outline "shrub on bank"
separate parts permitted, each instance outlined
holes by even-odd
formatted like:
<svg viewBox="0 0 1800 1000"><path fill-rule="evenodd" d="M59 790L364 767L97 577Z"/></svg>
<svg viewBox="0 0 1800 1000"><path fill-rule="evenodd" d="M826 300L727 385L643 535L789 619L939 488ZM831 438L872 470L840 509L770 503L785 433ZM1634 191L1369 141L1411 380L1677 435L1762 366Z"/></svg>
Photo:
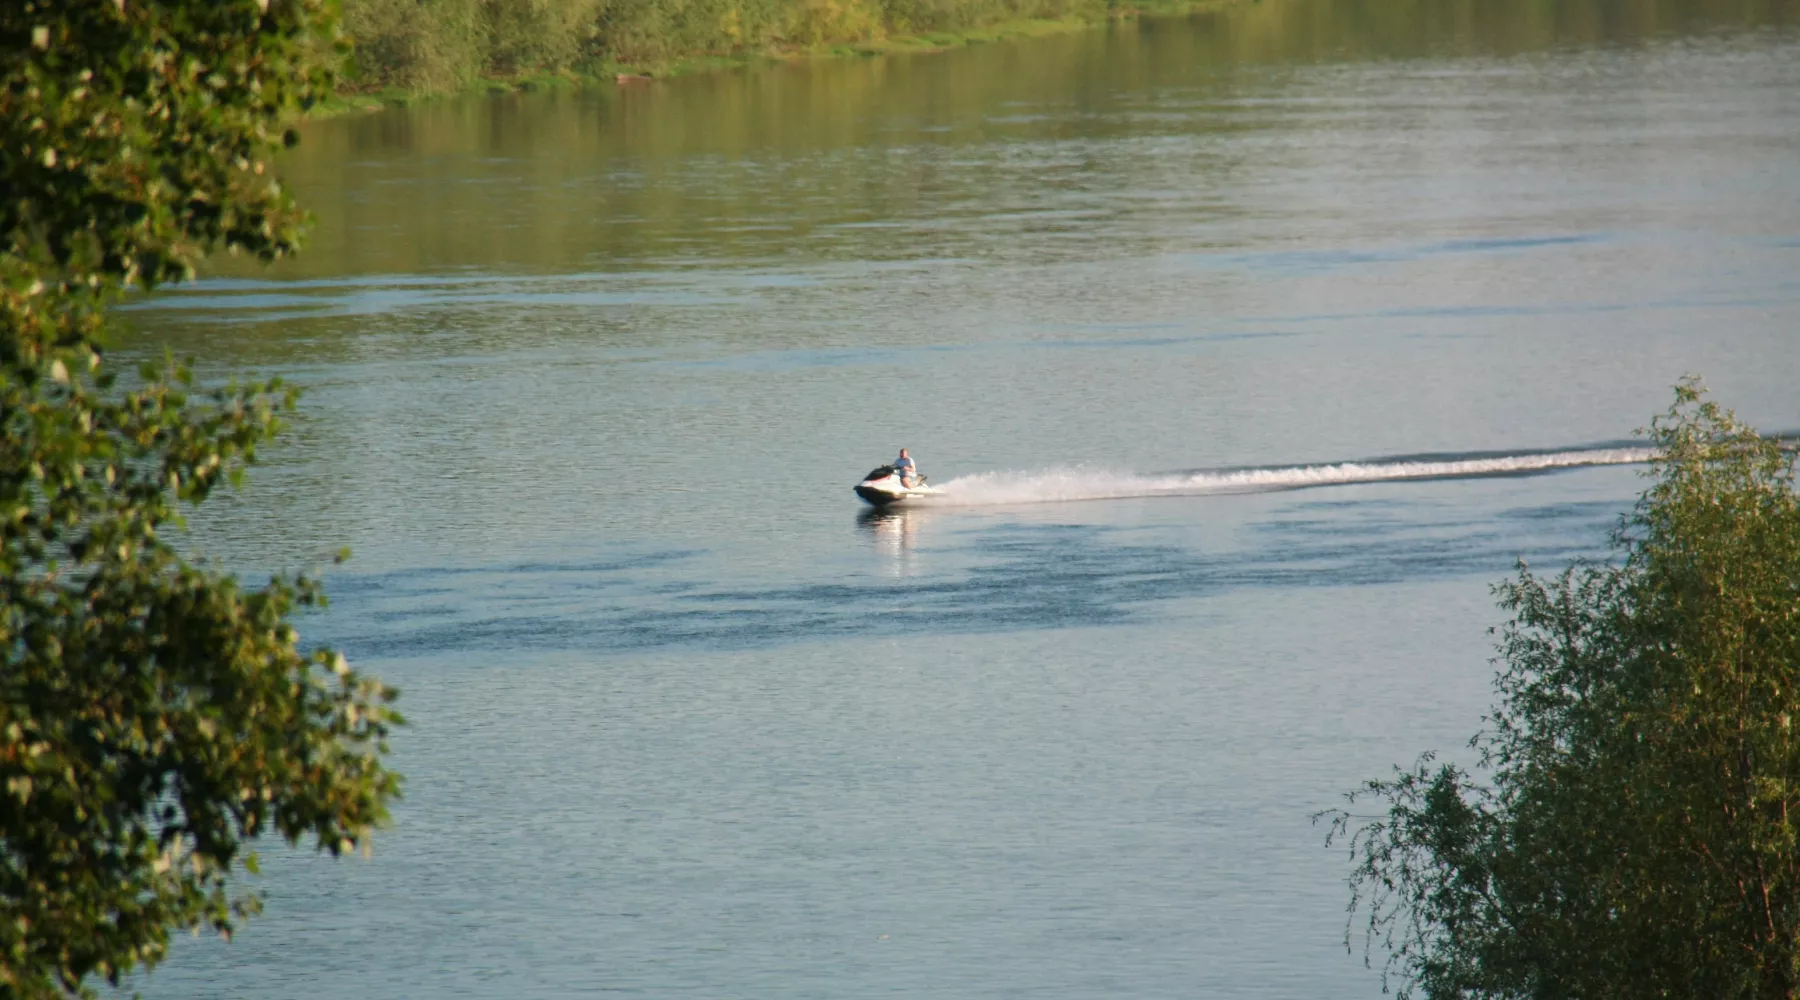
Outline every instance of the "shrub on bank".
<svg viewBox="0 0 1800 1000"><path fill-rule="evenodd" d="M1377 806L1373 813L1333 812L1333 836L1349 839L1353 906L1401 998L1790 998L1800 994L1800 749L1792 719L1800 710L1800 501L1794 453L1781 439L1762 437L1708 400L1691 380L1678 386L1676 406L1652 425L1651 483L1615 536L1618 563L1580 565L1549 579L1522 570L1497 591L1514 618L1500 630L1497 705L1471 746L1477 761L1471 769L1426 758L1356 793Z"/></svg>
<svg viewBox="0 0 1800 1000"><path fill-rule="evenodd" d="M1120 0L343 0L344 25L355 45L351 84L362 89L396 88L416 92L440 92L458 88L484 76L519 77L605 66L652 66L695 55L720 55L836 44L868 43L905 35L972 30L1008 21L1106 16Z"/></svg>
<svg viewBox="0 0 1800 1000"><path fill-rule="evenodd" d="M343 5L344 27L355 44L354 83L371 88L389 87L421 92L453 90L486 72L558 71L570 67L587 54L606 0L374 0L349 0Z"/></svg>

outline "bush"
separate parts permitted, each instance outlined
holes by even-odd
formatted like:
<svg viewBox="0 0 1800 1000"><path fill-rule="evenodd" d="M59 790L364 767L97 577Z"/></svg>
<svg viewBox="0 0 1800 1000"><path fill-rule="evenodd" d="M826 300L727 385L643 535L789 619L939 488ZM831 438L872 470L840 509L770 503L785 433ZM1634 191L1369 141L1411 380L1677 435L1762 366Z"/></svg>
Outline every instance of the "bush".
<svg viewBox="0 0 1800 1000"><path fill-rule="evenodd" d="M360 86L397 88L423 92L451 90L471 80L484 65L487 41L482 28L480 0L435 0L426 4L413 0L356 0L344 4L344 28L354 43L353 77Z"/></svg>
<svg viewBox="0 0 1800 1000"><path fill-rule="evenodd" d="M487 0L482 6L482 28L486 34L486 71L509 74L565 70L590 54L598 31L603 0Z"/></svg>
<svg viewBox="0 0 1800 1000"><path fill-rule="evenodd" d="M1387 973L1425 997L1793 997L1800 954L1800 744L1793 721L1800 708L1800 511L1793 455L1721 411L1691 382L1678 386L1676 406L1653 424L1653 481L1615 537L1621 564L1579 566L1550 581L1522 572L1497 590L1514 619L1502 630L1498 699L1488 730L1471 741L1481 761L1474 771L1426 759L1356 793L1386 803L1385 815L1371 822L1341 811L1333 815L1333 837L1347 837L1353 862L1352 909L1365 912L1368 946L1388 952Z"/></svg>
<svg viewBox="0 0 1800 1000"><path fill-rule="evenodd" d="M511 77L564 72L590 64L654 66L688 56L875 41L892 35L967 30L1022 18L1104 17L1110 8L1107 0L344 0L345 27L355 43L353 84L364 89L397 88L419 92L448 92L486 75Z"/></svg>

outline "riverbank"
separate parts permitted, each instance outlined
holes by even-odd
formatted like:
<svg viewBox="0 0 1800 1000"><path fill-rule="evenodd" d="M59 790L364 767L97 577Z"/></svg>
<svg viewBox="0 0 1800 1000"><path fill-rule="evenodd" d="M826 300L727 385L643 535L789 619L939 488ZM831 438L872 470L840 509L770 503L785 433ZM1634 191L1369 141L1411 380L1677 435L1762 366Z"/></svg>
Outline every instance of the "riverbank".
<svg viewBox="0 0 1800 1000"><path fill-rule="evenodd" d="M439 15L408 18L388 16L390 0L354 0L345 4L345 24L357 42L355 64L333 99L313 109L311 118L410 104L440 96L645 85L663 79L701 72L829 58L864 58L903 53L929 53L1010 39L1088 30L1104 24L1150 17L1179 17L1227 7L1243 0L1149 0L1137 3L1049 0L1008 6L1024 15L997 18L980 3L963 2L922 17L891 2L877 6L863 0L767 0L772 7L787 7L784 17L765 12L748 26L740 5L729 5L709 30L696 31L693 24L667 24L660 35L624 10L603 12L615 18L580 41L556 41L554 34L537 37L535 53L517 42L521 29L490 17L484 26ZM920 22L939 25L928 30L911 30Z"/></svg>

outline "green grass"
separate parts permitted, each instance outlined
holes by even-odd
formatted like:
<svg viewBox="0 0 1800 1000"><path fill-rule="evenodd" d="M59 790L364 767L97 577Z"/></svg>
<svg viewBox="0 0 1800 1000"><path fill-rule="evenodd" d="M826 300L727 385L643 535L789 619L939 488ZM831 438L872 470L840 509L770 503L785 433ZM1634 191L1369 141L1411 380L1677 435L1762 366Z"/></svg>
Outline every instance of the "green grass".
<svg viewBox="0 0 1800 1000"><path fill-rule="evenodd" d="M362 83L346 84L338 99L315 108L310 117L324 117L455 94L528 92L617 86L620 74L648 75L656 79L747 67L826 58L867 58L891 54L927 53L992 42L1084 30L1108 22L1147 16L1180 16L1229 5L1239 0L1146 0L1115 7L1084 0L1040 0L1038 11L1054 5L1071 11L1062 15L1003 18L960 28L939 25L928 30L898 31L884 23L889 19L973 16L979 3L965 0L953 8L929 8L920 0L883 0L880 25L868 19L874 9L868 0L846 0L837 8L827 0L825 21L802 23L794 18L814 17L819 5L801 8L792 0L766 0L757 29L767 36L758 42L722 45L717 24L675 23L651 0L637 9L641 20L614 28L620 38L591 41L615 54L564 60L565 65L469 69L481 59L479 39L441 40L431 35L432 25L409 24L408 38L359 38L359 58L372 62L383 56L390 62L361 68ZM396 0L346 0L348 27L371 33L390 30L380 7ZM774 34L818 34L835 22L864 37L822 38L811 44L797 44ZM507 51L521 50L516 24ZM466 31L471 20L439 18ZM783 11L790 20L777 23L770 11ZM429 61L416 66L404 63L408 59ZM488 45L501 45L497 32ZM727 8L734 19L740 7ZM505 0L484 0L491 7ZM459 0L479 5L483 0Z"/></svg>

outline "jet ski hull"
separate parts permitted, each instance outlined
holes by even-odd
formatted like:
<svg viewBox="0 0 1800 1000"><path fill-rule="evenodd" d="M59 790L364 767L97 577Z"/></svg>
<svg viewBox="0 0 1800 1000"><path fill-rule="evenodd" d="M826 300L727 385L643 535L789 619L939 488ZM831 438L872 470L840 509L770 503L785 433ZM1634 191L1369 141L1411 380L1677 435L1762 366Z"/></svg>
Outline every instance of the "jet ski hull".
<svg viewBox="0 0 1800 1000"><path fill-rule="evenodd" d="M898 475L890 473L883 475L874 473L852 488L858 497L871 505L879 508L897 505L911 505L942 495L941 491L921 483L912 487L905 487Z"/></svg>
<svg viewBox="0 0 1800 1000"><path fill-rule="evenodd" d="M878 508L920 499L920 495L904 488L897 491L867 486L860 484L853 488L857 496L866 502Z"/></svg>

